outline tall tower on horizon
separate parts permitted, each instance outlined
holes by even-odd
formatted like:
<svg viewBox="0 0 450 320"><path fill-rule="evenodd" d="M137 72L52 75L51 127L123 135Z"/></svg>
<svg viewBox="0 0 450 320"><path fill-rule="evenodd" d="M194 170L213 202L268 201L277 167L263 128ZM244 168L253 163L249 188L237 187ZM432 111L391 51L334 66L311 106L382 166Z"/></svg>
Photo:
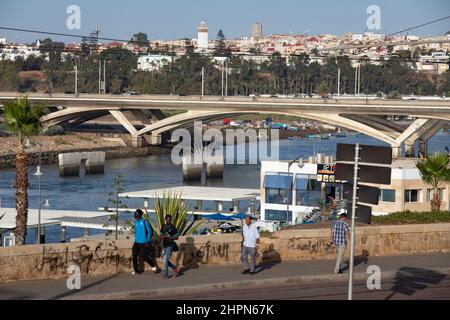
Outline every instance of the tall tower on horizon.
<svg viewBox="0 0 450 320"><path fill-rule="evenodd" d="M204 52L208 50L208 28L205 22L203 21L202 20L198 29L197 46L198 51L200 52Z"/></svg>
<svg viewBox="0 0 450 320"><path fill-rule="evenodd" d="M252 25L252 31L251 36L256 39L261 38L262 38L263 31L262 30L262 24L258 22Z"/></svg>

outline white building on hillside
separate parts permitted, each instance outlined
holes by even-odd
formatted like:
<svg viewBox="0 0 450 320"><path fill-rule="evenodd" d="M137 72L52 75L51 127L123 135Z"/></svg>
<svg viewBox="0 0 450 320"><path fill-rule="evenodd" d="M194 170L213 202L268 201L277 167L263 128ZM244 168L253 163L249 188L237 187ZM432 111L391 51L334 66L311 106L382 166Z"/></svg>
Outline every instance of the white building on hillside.
<svg viewBox="0 0 450 320"><path fill-rule="evenodd" d="M165 55L149 54L147 55L139 56L138 61L138 70L143 71L151 71L158 70L165 65L166 65L173 62L173 57L171 56Z"/></svg>

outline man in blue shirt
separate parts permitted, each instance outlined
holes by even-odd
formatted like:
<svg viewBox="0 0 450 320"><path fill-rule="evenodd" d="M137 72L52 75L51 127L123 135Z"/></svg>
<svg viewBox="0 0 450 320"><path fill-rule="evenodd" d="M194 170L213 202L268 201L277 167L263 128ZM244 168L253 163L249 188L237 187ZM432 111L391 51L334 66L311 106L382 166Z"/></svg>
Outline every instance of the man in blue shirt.
<svg viewBox="0 0 450 320"><path fill-rule="evenodd" d="M155 260L151 258L148 253L148 249L150 249L152 236L152 229L148 221L143 218L143 211L140 209L136 210L134 217L135 217L134 229L135 231L135 241L132 249L133 265L134 270L131 274L140 274L144 272L144 260L151 266L153 271L157 274L158 270Z"/></svg>
<svg viewBox="0 0 450 320"><path fill-rule="evenodd" d="M345 213L340 215L340 219L333 225L331 232L331 244L334 244L338 249L337 259L335 269L335 274L342 274L342 262L344 255L348 238L349 232L350 232L349 227L346 221L347 217Z"/></svg>

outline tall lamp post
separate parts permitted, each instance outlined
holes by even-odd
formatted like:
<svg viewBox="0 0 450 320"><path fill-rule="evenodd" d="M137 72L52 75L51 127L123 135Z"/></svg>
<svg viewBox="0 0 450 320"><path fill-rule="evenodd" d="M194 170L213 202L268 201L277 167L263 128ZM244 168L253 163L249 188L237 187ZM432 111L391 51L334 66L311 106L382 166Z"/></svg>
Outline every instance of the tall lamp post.
<svg viewBox="0 0 450 320"><path fill-rule="evenodd" d="M289 211L290 199L288 198L292 197L293 187L292 179L291 178L291 183L289 188L289 192L286 203L287 204L286 213L286 223L288 223L289 219ZM288 162L288 178L290 175L290 169L291 165L298 161L300 159L302 159L303 155L301 155L296 158L295 159ZM302 160L298 165L299 165L299 168L303 168L304 165Z"/></svg>
<svg viewBox="0 0 450 320"><path fill-rule="evenodd" d="M41 244L41 212L42 206L44 203L44 207L48 208L50 206L49 203L48 199L44 200L45 201L42 200L41 185L41 178L43 174L41 170L40 159L39 160L39 165L38 165L35 173L34 174L38 179L38 195L39 199L38 216L37 240L37 244Z"/></svg>

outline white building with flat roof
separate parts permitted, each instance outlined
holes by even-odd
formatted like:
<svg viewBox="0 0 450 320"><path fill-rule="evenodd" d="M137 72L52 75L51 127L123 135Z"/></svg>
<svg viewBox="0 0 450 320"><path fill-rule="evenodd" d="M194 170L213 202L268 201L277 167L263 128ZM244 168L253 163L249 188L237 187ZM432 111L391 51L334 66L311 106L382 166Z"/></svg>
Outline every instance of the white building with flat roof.
<svg viewBox="0 0 450 320"><path fill-rule="evenodd" d="M151 71L158 70L165 65L166 65L173 62L173 57L168 55L148 54L147 55L139 56L138 61L138 70L143 71Z"/></svg>

